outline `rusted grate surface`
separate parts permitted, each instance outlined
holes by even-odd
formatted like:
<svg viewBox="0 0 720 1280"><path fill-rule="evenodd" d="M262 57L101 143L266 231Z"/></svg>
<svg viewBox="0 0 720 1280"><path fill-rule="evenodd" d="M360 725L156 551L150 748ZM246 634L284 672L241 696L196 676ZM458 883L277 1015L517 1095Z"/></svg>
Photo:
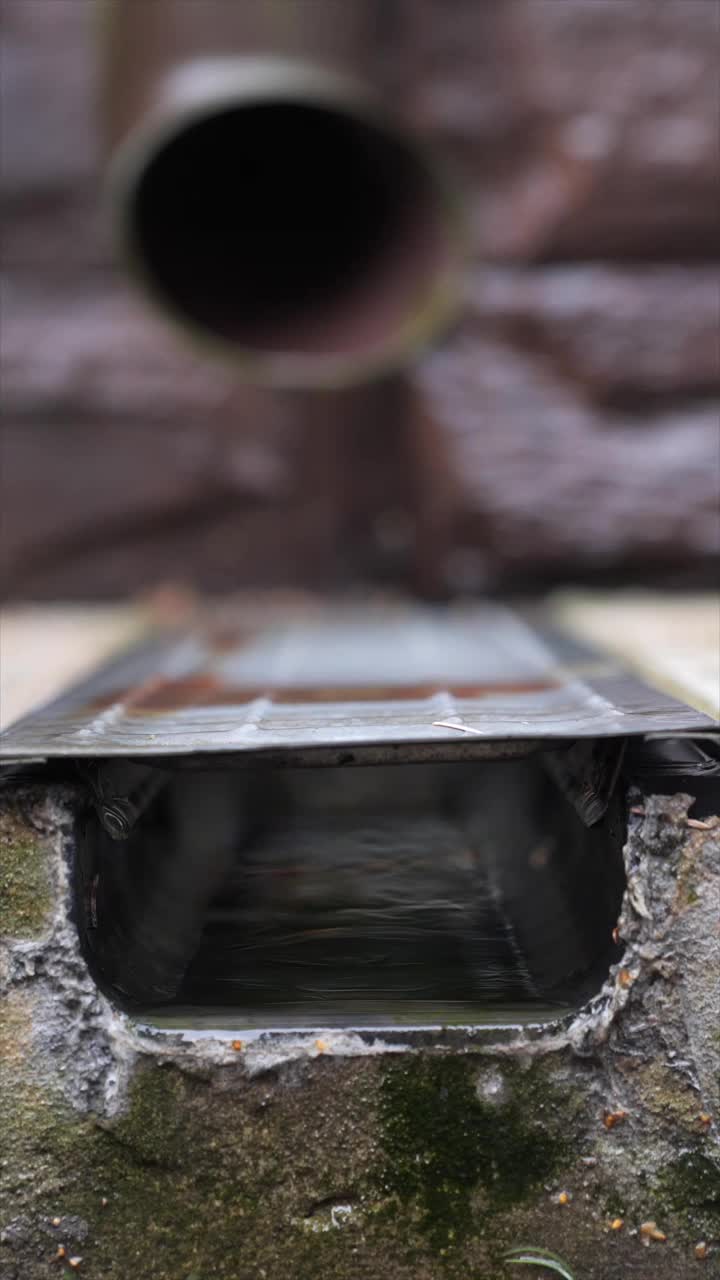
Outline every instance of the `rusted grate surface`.
<svg viewBox="0 0 720 1280"><path fill-rule="evenodd" d="M717 729L717 722L626 673L613 659L604 658L497 604L436 607L333 605L298 609L258 608L220 617L211 614L186 634L160 640L128 653L58 700L26 717L0 737L0 748L6 760L33 757L174 755L194 753L328 752L330 761L353 763L355 747L388 759L401 746L438 758L515 754L534 741Z"/></svg>

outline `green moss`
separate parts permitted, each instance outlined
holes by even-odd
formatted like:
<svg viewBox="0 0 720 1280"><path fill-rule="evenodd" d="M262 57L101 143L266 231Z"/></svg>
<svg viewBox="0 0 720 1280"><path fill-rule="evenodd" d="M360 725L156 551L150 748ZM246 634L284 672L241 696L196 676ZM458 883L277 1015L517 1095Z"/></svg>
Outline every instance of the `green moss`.
<svg viewBox="0 0 720 1280"><path fill-rule="evenodd" d="M254 1134L255 1142L247 1142L242 1106L235 1106L237 1095L219 1095L206 1081L193 1079L172 1068L151 1064L135 1079L129 1111L109 1128L97 1129L85 1165L89 1184L105 1189L109 1200L104 1225L103 1274L116 1274L108 1246L112 1240L132 1244L137 1267L147 1264L150 1249L162 1263L147 1275L185 1275L200 1266L211 1265L211 1275L234 1280L238 1242L251 1228L265 1193L280 1181L282 1174L281 1147L273 1152L269 1132Z"/></svg>
<svg viewBox="0 0 720 1280"><path fill-rule="evenodd" d="M84 1168L84 1156L94 1137L94 1127L91 1121L79 1118L51 1089L19 1080L17 1068L13 1065L0 1068L0 1128L3 1158L0 1162L0 1222L4 1223L21 1213L28 1213L38 1203L48 1215L60 1212L56 1207L69 1186L74 1186L77 1175Z"/></svg>
<svg viewBox="0 0 720 1280"><path fill-rule="evenodd" d="M698 1232L712 1236L720 1235L720 1160L708 1144L701 1142L668 1165L661 1178L660 1191L668 1208L682 1217L690 1231L694 1234Z"/></svg>
<svg viewBox="0 0 720 1280"><path fill-rule="evenodd" d="M136 1078L129 1112L111 1129L113 1140L127 1148L137 1162L143 1165L171 1169L182 1165L185 1130L183 1116L187 1105L188 1081L180 1074L166 1068L154 1068L142 1070Z"/></svg>
<svg viewBox="0 0 720 1280"><path fill-rule="evenodd" d="M37 936L46 928L52 904L52 900L46 852L40 837L31 832L10 813L4 812L0 814L0 936L15 938L29 938Z"/></svg>
<svg viewBox="0 0 720 1280"><path fill-rule="evenodd" d="M604 1216L609 1219L620 1217L624 1218L626 1213L627 1205L626 1197L616 1188L612 1187L604 1193L600 1195L599 1200Z"/></svg>
<svg viewBox="0 0 720 1280"><path fill-rule="evenodd" d="M83 1280L258 1280L265 1273L267 1280L427 1280L452 1275L459 1280L485 1280L505 1273L497 1262L508 1246L527 1239L580 1260L587 1245L597 1246L608 1266L596 1264L595 1276L625 1275L616 1256L622 1241L606 1238L578 1195L571 1210L552 1210L538 1189L576 1167L579 1139L585 1136L580 1095L551 1083L552 1065L537 1064L528 1069L483 1057L406 1054L359 1059L321 1058L250 1078L239 1064L191 1074L168 1062L147 1057L134 1076L128 1110L110 1120L78 1115L48 1083L32 1082L26 1054L0 1065L0 1225L21 1214L31 1219L35 1233L22 1255L11 1255L26 1280L50 1280L58 1239L46 1223L54 1215L79 1215L89 1226L81 1248ZM714 1209L709 1145L699 1144L700 1165L680 1170L674 1195ZM351 1203L353 1212L339 1228L332 1227L332 1204ZM474 1081L481 1070L483 1084L478 1098Z"/></svg>
<svg viewBox="0 0 720 1280"><path fill-rule="evenodd" d="M542 1182L552 1177L567 1153L566 1143L551 1115L554 1101L550 1087L534 1068L524 1071L510 1063L503 1066L505 1095L500 1103L481 1101L474 1087L472 1059L414 1057L389 1064L382 1084L380 1115L386 1159L382 1177L383 1189L417 1208L420 1227L436 1251L452 1247L471 1232L479 1233L489 1215L512 1208L529 1197ZM482 1219L474 1210L475 1199L482 1201ZM543 1108L543 1124L538 1121L538 1104Z"/></svg>
<svg viewBox="0 0 720 1280"><path fill-rule="evenodd" d="M638 1067L634 1073L634 1082L644 1106L649 1112L668 1121L672 1121L692 1132L697 1132L698 1112L698 1103L696 1091L687 1083L679 1082L675 1073L661 1062L655 1061L649 1065Z"/></svg>
<svg viewBox="0 0 720 1280"><path fill-rule="evenodd" d="M362 1129L368 1110L362 1087L364 1072L333 1063L333 1085L328 1085L321 1063L300 1083L252 1082L239 1073L219 1073L212 1079L187 1075L171 1065L148 1062L135 1076L128 1111L110 1122L76 1115L50 1087L23 1083L6 1070L0 1082L0 1129L8 1156L0 1170L0 1223L24 1213L35 1225L28 1256L51 1258L58 1240L49 1240L37 1215L77 1215L88 1223L89 1235L81 1250L85 1280L120 1280L136 1275L144 1280L184 1280L193 1273L216 1280L255 1280L264 1271L275 1280L305 1280L322 1273L336 1280L355 1280L356 1257L349 1241L358 1240L363 1213L358 1207L356 1224L326 1233L308 1233L307 1222L314 1203L336 1196L360 1205L373 1152ZM378 1238L371 1222L367 1230L369 1244ZM406 1274L388 1269L388 1280ZM26 1270L28 1280L46 1272Z"/></svg>
<svg viewBox="0 0 720 1280"><path fill-rule="evenodd" d="M187 1075L174 1066L148 1061L135 1076L128 1111L109 1122L76 1115L51 1089L9 1078L0 1083L0 1120L9 1157L0 1173L0 1215L78 1215L88 1223L89 1235L81 1250L85 1280L119 1280L136 1275L146 1280L186 1280L191 1274L222 1280L253 1280L264 1271L275 1280L357 1279L359 1252L376 1259L384 1280L408 1280L427 1273L429 1255L449 1252L442 1265L466 1267L461 1241L484 1253L496 1243L480 1241L482 1219L528 1197L539 1181L552 1176L562 1145L533 1114L533 1105L552 1106L551 1094L541 1076L503 1067L508 1094L499 1107L478 1101L473 1085L473 1067L467 1059L407 1058L389 1068L381 1061L315 1063L293 1082L250 1080L238 1073L216 1073L212 1079ZM336 1200L353 1204L352 1218L339 1229L309 1230L317 1206ZM49 1259L57 1243L39 1228L31 1246ZM377 1120L382 1121L383 1148L377 1142Z"/></svg>

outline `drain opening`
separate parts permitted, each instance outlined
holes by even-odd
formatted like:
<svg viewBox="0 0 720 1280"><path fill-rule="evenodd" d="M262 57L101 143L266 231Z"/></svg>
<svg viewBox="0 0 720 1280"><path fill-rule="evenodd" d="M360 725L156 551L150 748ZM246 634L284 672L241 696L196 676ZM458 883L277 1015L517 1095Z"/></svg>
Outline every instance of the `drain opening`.
<svg viewBox="0 0 720 1280"><path fill-rule="evenodd" d="M170 1024L261 1027L473 1024L548 1020L579 1006L599 990L618 952L611 939L624 887L622 856L624 817L618 788L601 818L586 826L549 760L541 753L511 762L381 765L352 768L239 768L215 772L142 770L141 806L126 802L126 837L118 840L118 824L91 811L81 832L75 908L87 959L95 980L114 1002L140 1017Z"/></svg>

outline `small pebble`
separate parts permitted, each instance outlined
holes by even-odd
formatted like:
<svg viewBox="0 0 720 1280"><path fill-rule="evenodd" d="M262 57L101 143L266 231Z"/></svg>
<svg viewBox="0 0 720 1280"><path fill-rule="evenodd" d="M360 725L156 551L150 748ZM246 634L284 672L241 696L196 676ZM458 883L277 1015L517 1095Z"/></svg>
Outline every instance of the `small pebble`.
<svg viewBox="0 0 720 1280"><path fill-rule="evenodd" d="M61 1222L61 1218L57 1216L52 1219L52 1227L56 1227L60 1226Z"/></svg>
<svg viewBox="0 0 720 1280"><path fill-rule="evenodd" d="M606 1128L610 1130L625 1120L628 1114L625 1110L619 1109L614 1111L607 1111L604 1113L603 1122Z"/></svg>
<svg viewBox="0 0 720 1280"><path fill-rule="evenodd" d="M620 1217L616 1217L610 1224L610 1229L613 1231L618 1231L622 1229L624 1225L624 1219Z"/></svg>
<svg viewBox="0 0 720 1280"><path fill-rule="evenodd" d="M663 1242L667 1240L666 1234L659 1229L654 1221L649 1221L642 1224L639 1229L641 1238L645 1244L649 1244L650 1241Z"/></svg>
<svg viewBox="0 0 720 1280"><path fill-rule="evenodd" d="M561 1191L557 1198L558 1205L562 1206L566 1206L570 1204L571 1200L571 1195L566 1191Z"/></svg>
<svg viewBox="0 0 720 1280"><path fill-rule="evenodd" d="M707 1259L709 1251L706 1242L702 1241L695 1246L694 1253L696 1260L702 1261Z"/></svg>

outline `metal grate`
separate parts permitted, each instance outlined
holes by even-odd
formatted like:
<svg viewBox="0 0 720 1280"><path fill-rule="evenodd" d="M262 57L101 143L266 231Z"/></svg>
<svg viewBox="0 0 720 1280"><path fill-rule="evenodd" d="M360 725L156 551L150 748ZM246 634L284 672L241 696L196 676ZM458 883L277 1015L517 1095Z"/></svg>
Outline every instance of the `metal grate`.
<svg viewBox="0 0 720 1280"><path fill-rule="evenodd" d="M205 619L186 634L152 642L101 669L88 681L17 723L0 737L3 759L240 753L269 753L275 757L310 753L314 762L339 763L399 758L456 759L520 754L539 741L717 730L717 721L650 687L602 657L498 604L447 607L327 605L295 609L257 608Z"/></svg>

